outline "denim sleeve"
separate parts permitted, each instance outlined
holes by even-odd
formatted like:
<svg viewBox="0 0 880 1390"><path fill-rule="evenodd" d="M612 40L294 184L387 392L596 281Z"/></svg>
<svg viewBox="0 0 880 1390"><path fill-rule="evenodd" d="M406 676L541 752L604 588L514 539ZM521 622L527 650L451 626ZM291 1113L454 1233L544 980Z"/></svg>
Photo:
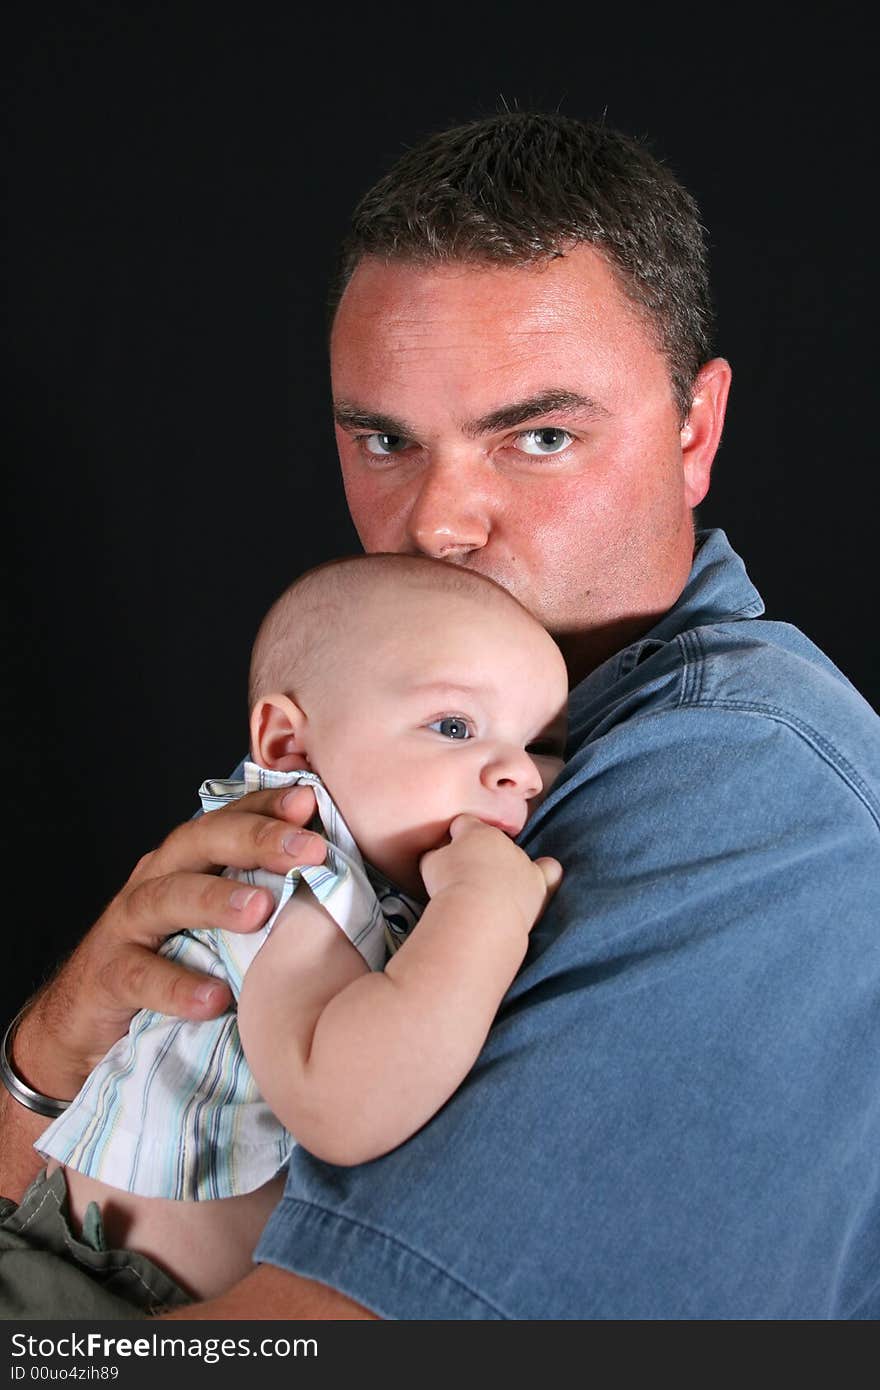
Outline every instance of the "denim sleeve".
<svg viewBox="0 0 880 1390"><path fill-rule="evenodd" d="M301 1150L292 1161L284 1200L267 1227L256 1257L334 1286L385 1317L412 1319L854 1319L880 1316L880 1084L880 905L877 815L858 778L784 721L731 709L681 708L633 717L582 751L526 842L530 854L553 853L565 866L564 882L541 923L475 1068L455 1096L419 1134L384 1159L349 1170L322 1165Z"/></svg>

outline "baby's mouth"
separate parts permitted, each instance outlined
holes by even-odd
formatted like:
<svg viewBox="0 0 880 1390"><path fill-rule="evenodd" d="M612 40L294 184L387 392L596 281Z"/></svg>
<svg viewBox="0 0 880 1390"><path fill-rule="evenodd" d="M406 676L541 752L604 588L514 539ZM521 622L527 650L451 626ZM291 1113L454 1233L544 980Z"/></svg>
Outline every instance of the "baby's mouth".
<svg viewBox="0 0 880 1390"><path fill-rule="evenodd" d="M480 816L479 818L485 823L501 830L512 838L514 838L519 834L522 827L518 822L506 822L501 820Z"/></svg>

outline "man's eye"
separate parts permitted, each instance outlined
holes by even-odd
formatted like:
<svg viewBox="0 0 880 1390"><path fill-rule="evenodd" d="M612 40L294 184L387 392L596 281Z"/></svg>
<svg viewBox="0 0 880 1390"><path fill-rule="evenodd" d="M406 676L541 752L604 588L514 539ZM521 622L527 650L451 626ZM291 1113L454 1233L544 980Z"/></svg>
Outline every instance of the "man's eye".
<svg viewBox="0 0 880 1390"><path fill-rule="evenodd" d="M568 432L560 428L552 427L544 427L523 432L517 436L518 443L523 452L534 456L554 454L562 451L572 442L573 438Z"/></svg>
<svg viewBox="0 0 880 1390"><path fill-rule="evenodd" d="M471 736L467 722L460 717L448 716L432 722L428 727L438 732L445 737L454 740L466 740Z"/></svg>
<svg viewBox="0 0 880 1390"><path fill-rule="evenodd" d="M359 437L367 452L377 457L386 457L402 451L409 442L406 437L393 434L379 433L373 433Z"/></svg>

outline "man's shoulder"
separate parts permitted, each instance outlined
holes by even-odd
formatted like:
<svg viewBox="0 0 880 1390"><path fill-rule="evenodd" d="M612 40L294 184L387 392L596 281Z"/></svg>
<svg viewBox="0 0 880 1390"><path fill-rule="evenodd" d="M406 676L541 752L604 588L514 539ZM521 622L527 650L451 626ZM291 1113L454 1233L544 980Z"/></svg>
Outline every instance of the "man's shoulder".
<svg viewBox="0 0 880 1390"><path fill-rule="evenodd" d="M851 913L861 921L880 908L880 720L824 655L795 629L769 622L749 620L690 628L667 641L636 644L594 706L591 722L576 736L561 777L528 826L522 842L530 854L551 853L561 860L577 893L559 895L572 920L593 915L582 904L601 900L605 926L613 916L612 933L631 928L637 894L649 883L657 919L689 918L696 890L715 906L736 894L740 913L764 919L769 905L783 903L775 886L797 862L799 911L827 913L836 894L838 903L855 894ZM564 913L550 911L545 927L561 925Z"/></svg>
<svg viewBox="0 0 880 1390"><path fill-rule="evenodd" d="M675 658L685 673L680 697L683 704L742 708L747 707L793 720L808 719L831 727L851 723L876 733L880 725L877 715L843 673L822 650L794 625L762 617L697 626L678 635Z"/></svg>
<svg viewBox="0 0 880 1390"><path fill-rule="evenodd" d="M574 693L571 771L651 755L659 763L663 750L674 760L690 747L711 749L714 764L748 755L759 787L762 768L784 778L776 790L793 792L801 769L818 760L829 771L861 787L880 819L880 718L830 659L795 626L756 617L687 627L665 641L650 637L623 651L595 687Z"/></svg>
<svg viewBox="0 0 880 1390"><path fill-rule="evenodd" d="M740 727L747 720L783 727L841 773L859 772L880 796L880 718L831 659L794 625L761 618L695 628L680 634L677 643L681 675L678 697L678 709L739 716Z"/></svg>
<svg viewBox="0 0 880 1390"><path fill-rule="evenodd" d="M556 969L559 955L577 962L616 958L623 942L643 959L679 948L688 953L695 934L743 934L739 962L748 964L755 943L776 940L783 955L812 943L819 952L834 949L848 971L852 962L876 953L876 921L880 903L880 720L824 655L795 629L769 622L747 621L691 628L666 642L645 643L606 694L605 711L573 751L559 780L527 828L523 841L530 855L554 854L564 866L563 884L531 938L530 950L535 970Z"/></svg>

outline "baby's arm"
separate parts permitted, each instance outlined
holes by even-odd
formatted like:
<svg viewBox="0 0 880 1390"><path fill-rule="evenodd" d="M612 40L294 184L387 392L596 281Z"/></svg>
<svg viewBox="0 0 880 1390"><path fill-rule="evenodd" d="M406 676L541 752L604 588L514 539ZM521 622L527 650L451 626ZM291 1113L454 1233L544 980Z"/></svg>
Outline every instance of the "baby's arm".
<svg viewBox="0 0 880 1390"><path fill-rule="evenodd" d="M452 843L425 856L421 869L431 900L415 930L382 972L371 972L331 918L310 895L298 893L248 971L239 1004L239 1025L245 1054L268 1104L303 1147L329 1162L350 1165L376 1158L405 1140L437 1112L465 1077L480 1051L500 1003L525 954L530 931L561 874L555 860L532 861L501 831L463 815L452 824Z"/></svg>

